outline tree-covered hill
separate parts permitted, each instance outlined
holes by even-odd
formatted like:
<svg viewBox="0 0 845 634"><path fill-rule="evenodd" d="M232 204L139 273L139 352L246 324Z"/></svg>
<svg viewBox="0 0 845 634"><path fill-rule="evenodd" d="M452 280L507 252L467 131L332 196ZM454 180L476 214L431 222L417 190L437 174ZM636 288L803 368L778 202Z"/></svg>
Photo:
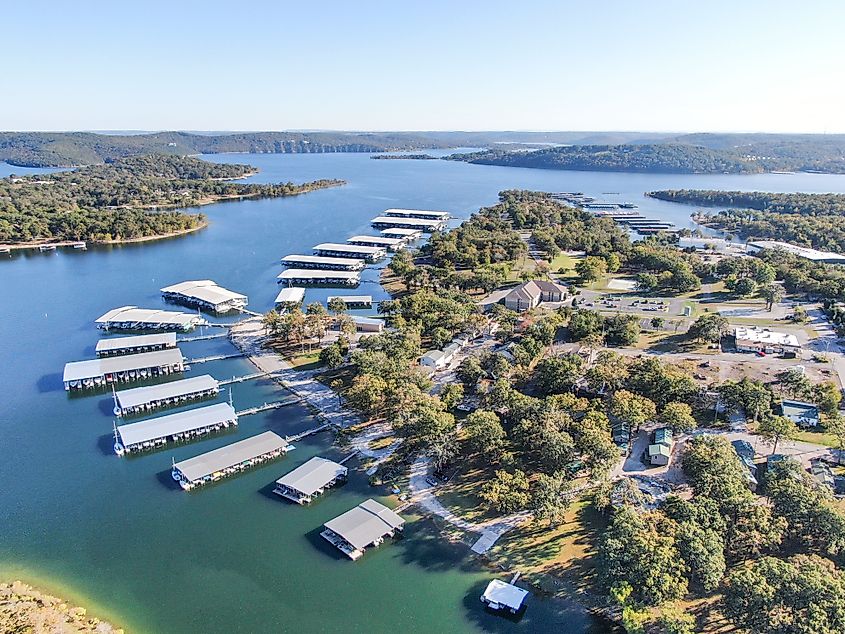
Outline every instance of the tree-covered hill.
<svg viewBox="0 0 845 634"><path fill-rule="evenodd" d="M56 133L36 132L2 132L0 136L0 160L16 165L34 167L52 167L89 165L126 157L153 153L183 155L206 153L303 153L396 151L440 147L441 143L412 134L390 133L350 133L342 132L320 133L274 132L239 133L211 135L180 132L163 132L147 134L114 135L83 132Z"/></svg>
<svg viewBox="0 0 845 634"><path fill-rule="evenodd" d="M322 180L298 185L291 183L267 184L247 184L230 182L234 179L256 172L251 166L214 164L194 158L163 155L148 155L123 159L55 174L0 179L0 243L19 243L60 240L121 241L166 235L198 228L206 222L202 214L190 214L172 209L204 204L228 198L247 197L283 197L343 184L337 180Z"/></svg>

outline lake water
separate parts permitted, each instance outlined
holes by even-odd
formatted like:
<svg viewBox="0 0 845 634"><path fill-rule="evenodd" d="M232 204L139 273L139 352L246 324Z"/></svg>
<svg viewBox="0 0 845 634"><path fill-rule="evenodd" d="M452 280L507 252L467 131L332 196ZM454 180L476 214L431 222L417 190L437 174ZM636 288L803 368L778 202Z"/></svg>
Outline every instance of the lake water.
<svg viewBox="0 0 845 634"><path fill-rule="evenodd" d="M272 307L281 255L307 252L315 244L370 232L368 221L387 207L446 209L460 219L496 199L498 190L509 188L579 191L604 199L636 202L644 211L686 226L690 208L644 198L644 191L666 188L691 188L821 192L845 192L845 177L814 175L700 176L538 171L438 161L378 161L354 154L319 155L232 155L207 157L220 162L247 162L262 169L253 182L344 178L348 185L293 198L225 203L202 208L212 222L208 229L179 239L123 247L0 256L0 384L4 393L0 407L0 576L20 576L74 599L135 632L369 631L456 632L522 630L572 632L604 631L575 606L534 598L523 620L516 623L487 614L477 599L492 573L478 565L463 546L446 545L422 522L410 522L405 538L371 551L355 564L343 558L318 536L321 524L375 493L360 473L313 505L300 509L271 495L272 481L314 455L341 456L324 433L305 440L286 458L190 494L175 489L168 473L171 463L268 429L288 435L315 424L306 409L295 407L243 418L236 432L130 459L119 459L111 453L111 401L107 394L70 398L61 387L63 363L92 357L98 334L91 321L113 306L163 307L158 288L187 279L209 279L250 296L250 308L260 312ZM233 385L234 404L240 409L279 397L278 388L266 381ZM220 379L254 370L242 359L196 365L190 374L210 373ZM232 350L225 339L182 344L188 358ZM373 270L366 272L360 292L384 298ZM41 172L0 164L0 175ZM323 299L332 291L313 290L306 300Z"/></svg>

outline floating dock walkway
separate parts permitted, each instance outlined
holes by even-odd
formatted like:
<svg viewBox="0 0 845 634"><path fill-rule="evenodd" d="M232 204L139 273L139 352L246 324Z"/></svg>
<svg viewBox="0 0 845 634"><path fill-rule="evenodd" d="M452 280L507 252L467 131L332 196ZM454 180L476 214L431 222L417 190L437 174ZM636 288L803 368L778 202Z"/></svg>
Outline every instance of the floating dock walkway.
<svg viewBox="0 0 845 634"><path fill-rule="evenodd" d="M194 488L244 471L259 464L277 458L286 453L292 448L286 440L273 432L269 431L257 435L222 447L183 461L172 463L171 477L186 491Z"/></svg>
<svg viewBox="0 0 845 634"><path fill-rule="evenodd" d="M221 360L244 357L247 354L243 352L238 352L234 353L231 353L207 356L205 357L194 358L187 361L188 364L196 364L208 362L213 361Z"/></svg>
<svg viewBox="0 0 845 634"><path fill-rule="evenodd" d="M227 331L223 333L218 333L214 334L193 336L183 337L178 338L177 342L181 343L186 342L191 342L209 340L221 338L228 338L229 334Z"/></svg>
<svg viewBox="0 0 845 634"><path fill-rule="evenodd" d="M281 408L286 406L295 404L301 402L301 397L293 397L280 401L266 402L261 405L245 409L237 412L238 417L252 415L263 412ZM297 440L300 438L298 437L285 438L290 441Z"/></svg>
<svg viewBox="0 0 845 634"><path fill-rule="evenodd" d="M239 376L234 376L230 379L222 380L217 383L221 386L228 385L266 377L274 375L278 371L265 371Z"/></svg>
<svg viewBox="0 0 845 634"><path fill-rule="evenodd" d="M117 455L122 456L126 453L132 453L155 449L172 442L187 441L237 425L237 415L229 403L220 403L126 425L115 426L115 439L114 450Z"/></svg>

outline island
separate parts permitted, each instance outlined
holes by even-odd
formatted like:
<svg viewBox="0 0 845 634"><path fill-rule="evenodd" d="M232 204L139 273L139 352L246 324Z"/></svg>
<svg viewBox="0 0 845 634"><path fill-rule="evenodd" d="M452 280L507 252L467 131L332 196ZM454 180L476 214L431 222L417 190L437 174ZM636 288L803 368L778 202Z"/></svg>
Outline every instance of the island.
<svg viewBox="0 0 845 634"><path fill-rule="evenodd" d="M249 165L212 163L195 158L171 155L148 155L120 159L71 171L22 177L11 176L0 180L0 244L14 249L48 242L85 241L100 243L122 243L182 235L206 226L207 220L203 214L187 213L178 208L199 206L230 199L287 197L345 184L342 180L327 179L304 183L250 184L231 182L257 172Z"/></svg>
<svg viewBox="0 0 845 634"><path fill-rule="evenodd" d="M662 190L645 193L650 197L661 200L705 207L721 207L720 211L713 213L701 211L694 214L693 218L702 225L727 232L744 238L783 240L801 246L830 251L845 251L845 194L778 193L704 190Z"/></svg>

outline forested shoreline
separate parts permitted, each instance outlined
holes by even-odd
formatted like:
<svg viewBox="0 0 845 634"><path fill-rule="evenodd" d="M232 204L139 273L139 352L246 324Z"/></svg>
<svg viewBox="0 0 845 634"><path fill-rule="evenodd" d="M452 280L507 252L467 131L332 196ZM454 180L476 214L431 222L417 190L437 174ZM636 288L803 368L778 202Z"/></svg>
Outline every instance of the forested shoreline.
<svg viewBox="0 0 845 634"><path fill-rule="evenodd" d="M776 239L823 250L838 251L845 250L845 194L776 193L704 190L660 190L646 193L650 197L666 201L710 207L728 207L716 213L703 212L695 214L696 220L703 225L736 234L743 238Z"/></svg>
<svg viewBox="0 0 845 634"><path fill-rule="evenodd" d="M205 226L205 215L184 213L177 208L203 205L232 198L285 197L344 184L341 180L326 179L305 183L247 184L230 181L255 173L256 169L248 165L210 163L194 158L163 155L150 155L123 159L66 172L22 177L11 176L0 180L0 243L15 244L57 240L80 240L111 243L184 233Z"/></svg>

